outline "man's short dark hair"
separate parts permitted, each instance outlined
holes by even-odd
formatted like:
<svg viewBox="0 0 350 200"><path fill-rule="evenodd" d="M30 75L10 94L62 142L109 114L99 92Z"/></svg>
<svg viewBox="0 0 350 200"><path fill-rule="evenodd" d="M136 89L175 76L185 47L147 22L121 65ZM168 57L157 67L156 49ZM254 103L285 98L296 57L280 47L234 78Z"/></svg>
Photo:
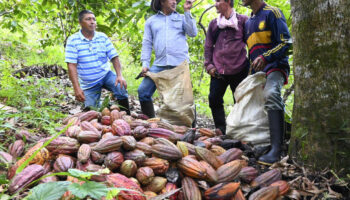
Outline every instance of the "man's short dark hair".
<svg viewBox="0 0 350 200"><path fill-rule="evenodd" d="M232 9L234 5L234 0L231 0L230 5ZM225 0L225 2L228 2L230 0Z"/></svg>
<svg viewBox="0 0 350 200"><path fill-rule="evenodd" d="M85 14L94 14L92 11L88 10L82 10L79 14L79 22L81 22L82 21Z"/></svg>

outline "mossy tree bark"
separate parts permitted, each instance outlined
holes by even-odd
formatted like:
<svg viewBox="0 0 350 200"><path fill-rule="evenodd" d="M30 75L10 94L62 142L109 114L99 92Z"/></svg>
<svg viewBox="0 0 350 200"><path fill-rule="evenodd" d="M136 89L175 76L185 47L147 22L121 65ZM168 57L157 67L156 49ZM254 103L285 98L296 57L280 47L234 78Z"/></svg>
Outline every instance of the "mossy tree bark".
<svg viewBox="0 0 350 200"><path fill-rule="evenodd" d="M296 160L313 166L315 170L323 169L329 167L336 170L344 168L346 173L350 173L350 55L350 0L311 0L307 1L297 0L291 0L293 23L293 32L294 42L293 46L294 62L295 90L295 98L294 103L292 136L290 146L290 153Z"/></svg>

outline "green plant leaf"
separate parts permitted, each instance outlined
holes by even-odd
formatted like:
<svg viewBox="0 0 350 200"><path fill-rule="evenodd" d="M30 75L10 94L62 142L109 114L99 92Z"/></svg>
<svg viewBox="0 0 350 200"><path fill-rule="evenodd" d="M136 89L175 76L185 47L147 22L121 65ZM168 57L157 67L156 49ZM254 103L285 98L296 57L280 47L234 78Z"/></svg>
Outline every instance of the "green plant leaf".
<svg viewBox="0 0 350 200"><path fill-rule="evenodd" d="M99 173L97 172L87 172L81 171L77 169L68 169L69 174L74 177L79 178L90 179L92 175L99 175Z"/></svg>
<svg viewBox="0 0 350 200"><path fill-rule="evenodd" d="M62 196L67 190L71 182L67 181L60 181L56 182L52 182L40 184L35 187L29 191L31 192L27 199L30 200L57 200L61 198Z"/></svg>
<svg viewBox="0 0 350 200"><path fill-rule="evenodd" d="M6 174L1 174L0 177L0 184L7 184L9 181L6 176Z"/></svg>
<svg viewBox="0 0 350 200"><path fill-rule="evenodd" d="M106 198L107 200L111 200L119 194L120 190L117 188L110 188L110 189L107 194Z"/></svg>
<svg viewBox="0 0 350 200"><path fill-rule="evenodd" d="M106 196L109 190L108 189L105 185L97 182L88 181L81 185L76 183L69 185L68 190L74 195L82 199L88 196L95 199L100 199L105 196Z"/></svg>

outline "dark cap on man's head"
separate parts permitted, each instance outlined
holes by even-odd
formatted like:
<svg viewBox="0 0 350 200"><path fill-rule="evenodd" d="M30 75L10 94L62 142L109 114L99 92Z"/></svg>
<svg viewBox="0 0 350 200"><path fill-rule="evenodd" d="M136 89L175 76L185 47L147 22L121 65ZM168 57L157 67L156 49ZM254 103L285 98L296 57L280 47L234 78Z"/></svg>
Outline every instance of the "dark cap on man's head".
<svg viewBox="0 0 350 200"><path fill-rule="evenodd" d="M159 12L157 11L161 10L161 6L160 1L162 0L152 0L151 5L151 9L155 12ZM176 0L177 1L177 5L181 0Z"/></svg>

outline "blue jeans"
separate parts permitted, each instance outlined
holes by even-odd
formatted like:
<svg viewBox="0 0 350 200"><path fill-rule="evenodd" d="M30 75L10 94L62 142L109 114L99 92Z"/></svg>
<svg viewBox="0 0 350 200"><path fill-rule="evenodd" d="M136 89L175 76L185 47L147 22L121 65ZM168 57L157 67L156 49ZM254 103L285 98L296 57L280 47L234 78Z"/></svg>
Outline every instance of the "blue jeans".
<svg viewBox="0 0 350 200"><path fill-rule="evenodd" d="M90 106L95 107L99 107L100 105L100 101L99 103L102 88L104 88L112 92L115 98L119 100L122 100L128 98L128 94L124 86L121 90L119 82L117 86L115 86L115 82L117 77L112 71L109 71L103 79L94 86L88 89L84 90L85 100L84 105L85 103L85 107L89 107Z"/></svg>
<svg viewBox="0 0 350 200"><path fill-rule="evenodd" d="M141 102L148 101L152 101L152 97L156 89L156 86L154 82L151 78L147 77L144 77L143 80L139 86L138 90L139 100ZM157 73L162 71L172 69L176 67L177 66L156 66L154 65L148 70L153 73Z"/></svg>

